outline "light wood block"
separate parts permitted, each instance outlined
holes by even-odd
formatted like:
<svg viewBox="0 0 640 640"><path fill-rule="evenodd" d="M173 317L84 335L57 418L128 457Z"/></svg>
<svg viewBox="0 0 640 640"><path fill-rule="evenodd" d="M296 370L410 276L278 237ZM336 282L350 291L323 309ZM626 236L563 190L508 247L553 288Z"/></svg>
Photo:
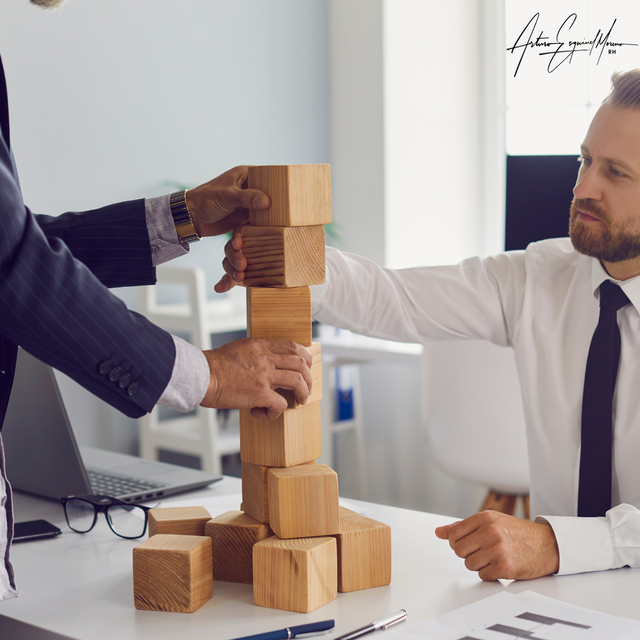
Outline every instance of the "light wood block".
<svg viewBox="0 0 640 640"><path fill-rule="evenodd" d="M242 251L248 263L245 273L244 285L248 287L273 287L288 288L320 284L325 281L325 234L323 225L298 227L283 227L246 225L241 228L242 239Z"/></svg>
<svg viewBox="0 0 640 640"><path fill-rule="evenodd" d="M210 520L211 516L205 508L200 506L192 507L158 508L148 511L148 517L149 537L159 534L186 535L205 536L205 523Z"/></svg>
<svg viewBox="0 0 640 640"><path fill-rule="evenodd" d="M275 536L253 545L254 603L260 606L306 613L314 610L337 597L337 550L335 537L328 537L282 540Z"/></svg>
<svg viewBox="0 0 640 640"><path fill-rule="evenodd" d="M312 342L311 292L308 286L289 289L261 288L251 287L247 289L247 337L256 338L293 341L310 348Z"/></svg>
<svg viewBox="0 0 640 640"><path fill-rule="evenodd" d="M311 374L312 378L312 391L307 400L307 404L315 403L320 401L322 397L322 371L321 348L321 344L314 341L308 349L312 356ZM276 390L287 399L289 409L296 408L301 406L296 399L295 393L291 390L283 389L280 388Z"/></svg>
<svg viewBox="0 0 640 640"><path fill-rule="evenodd" d="M263 523L269 523L268 475L267 473L270 467L242 462L242 469L241 473L242 481L242 499L241 510L253 518ZM316 461L314 460L304 464L315 465Z"/></svg>
<svg viewBox="0 0 640 640"><path fill-rule="evenodd" d="M213 589L211 539L207 536L195 536L156 534L133 549L133 571L134 601L136 609L190 613L196 610L211 598Z"/></svg>
<svg viewBox="0 0 640 640"><path fill-rule="evenodd" d="M315 164L313 165L293 165L249 166L248 171L248 187L262 190L271 197L271 207L263 211L250 210L250 221L252 225L287 226L305 226L329 224L332 220L331 173L329 164Z"/></svg>
<svg viewBox="0 0 640 640"><path fill-rule="evenodd" d="M336 535L338 554L338 591L347 592L381 586L389 584L391 580L391 528L387 525L365 517L340 506L340 533Z"/></svg>
<svg viewBox="0 0 640 640"><path fill-rule="evenodd" d="M340 533L339 511L338 477L335 471L326 465L302 465L288 468L272 468L268 470L269 506L270 526L279 538L286 539L323 536Z"/></svg>
<svg viewBox="0 0 640 640"><path fill-rule="evenodd" d="M273 467L289 467L302 464L319 458L321 454L321 430L320 403L312 403L293 409L287 409L276 420L265 420L252 417L248 409L240 409L240 446L241 460L252 464Z"/></svg>
<svg viewBox="0 0 640 640"><path fill-rule="evenodd" d="M273 535L269 526L260 522L240 511L230 511L208 521L205 530L212 542L212 570L213 580L251 584L253 580L252 549L254 544Z"/></svg>

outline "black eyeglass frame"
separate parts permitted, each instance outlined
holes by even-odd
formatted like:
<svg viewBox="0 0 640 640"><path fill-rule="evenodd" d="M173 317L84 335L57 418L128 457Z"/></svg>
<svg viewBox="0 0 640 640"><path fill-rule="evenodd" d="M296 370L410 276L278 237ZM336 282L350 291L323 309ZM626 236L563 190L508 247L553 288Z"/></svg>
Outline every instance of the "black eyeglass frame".
<svg viewBox="0 0 640 640"><path fill-rule="evenodd" d="M98 518L98 513L103 513L112 532L119 537L126 539L136 539L140 538L146 533L148 522L148 512L152 509L143 505L126 502L111 496L101 495L75 495L59 499L64 507L65 518L70 529L75 532L82 534L87 533L94 528ZM137 536L125 536L115 531L108 516L108 509L113 506L123 506L136 507L142 509L144 513L144 526L141 534ZM67 512L67 503L71 500L77 500L85 502L92 505L94 509L94 515L92 525L85 531L78 531L70 524Z"/></svg>

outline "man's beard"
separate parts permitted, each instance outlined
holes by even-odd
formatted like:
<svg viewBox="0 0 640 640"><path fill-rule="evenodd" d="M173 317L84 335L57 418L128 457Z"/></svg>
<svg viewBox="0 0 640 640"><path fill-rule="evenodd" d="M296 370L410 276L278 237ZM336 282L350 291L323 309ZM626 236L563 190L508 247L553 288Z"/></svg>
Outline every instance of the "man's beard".
<svg viewBox="0 0 640 640"><path fill-rule="evenodd" d="M47 9L54 9L59 7L67 1L65 0L30 0L31 3L42 8Z"/></svg>
<svg viewBox="0 0 640 640"><path fill-rule="evenodd" d="M570 210L569 233L574 248L579 252L606 262L614 263L635 258L640 256L640 233L632 231L624 225L614 223L608 214L590 199L573 199ZM578 208L588 212L601 221L600 225L585 223L577 219L577 212Z"/></svg>

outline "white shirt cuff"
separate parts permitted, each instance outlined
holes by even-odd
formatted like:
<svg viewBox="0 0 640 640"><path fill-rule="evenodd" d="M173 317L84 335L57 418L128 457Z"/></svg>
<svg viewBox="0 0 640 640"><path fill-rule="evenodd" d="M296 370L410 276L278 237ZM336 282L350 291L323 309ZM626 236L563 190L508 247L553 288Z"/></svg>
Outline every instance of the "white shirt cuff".
<svg viewBox="0 0 640 640"><path fill-rule="evenodd" d="M207 391L210 378L210 371L208 363L202 351L184 340L176 336L172 336L176 350L175 362L171 378L163 393L158 401L160 405L170 409L182 412L189 412L194 410L202 401Z"/></svg>
<svg viewBox="0 0 640 640"><path fill-rule="evenodd" d="M145 216L149 237L152 256L152 262L154 267L186 254L189 252L189 246L181 243L178 237L169 203L169 194L162 196L145 199Z"/></svg>
<svg viewBox="0 0 640 640"><path fill-rule="evenodd" d="M548 523L553 529L559 549L559 569L556 575L562 575L594 571L609 570L613 565L613 547L609 525L606 517L591 518L559 516L544 516L536 518L536 522Z"/></svg>

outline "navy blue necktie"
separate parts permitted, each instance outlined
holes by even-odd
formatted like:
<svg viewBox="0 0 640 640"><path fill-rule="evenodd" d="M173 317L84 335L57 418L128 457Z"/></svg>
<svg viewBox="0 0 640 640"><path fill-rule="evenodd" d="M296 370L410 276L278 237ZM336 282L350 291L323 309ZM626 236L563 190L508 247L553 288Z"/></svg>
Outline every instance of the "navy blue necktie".
<svg viewBox="0 0 640 640"><path fill-rule="evenodd" d="M608 280L600 284L600 314L598 324L593 335L589 351L585 375L582 410L580 473L578 497L578 516L585 517L604 516L607 510L611 508L612 480L613 408L613 400L620 357L621 341L617 318L617 311L631 302L619 286Z"/></svg>

